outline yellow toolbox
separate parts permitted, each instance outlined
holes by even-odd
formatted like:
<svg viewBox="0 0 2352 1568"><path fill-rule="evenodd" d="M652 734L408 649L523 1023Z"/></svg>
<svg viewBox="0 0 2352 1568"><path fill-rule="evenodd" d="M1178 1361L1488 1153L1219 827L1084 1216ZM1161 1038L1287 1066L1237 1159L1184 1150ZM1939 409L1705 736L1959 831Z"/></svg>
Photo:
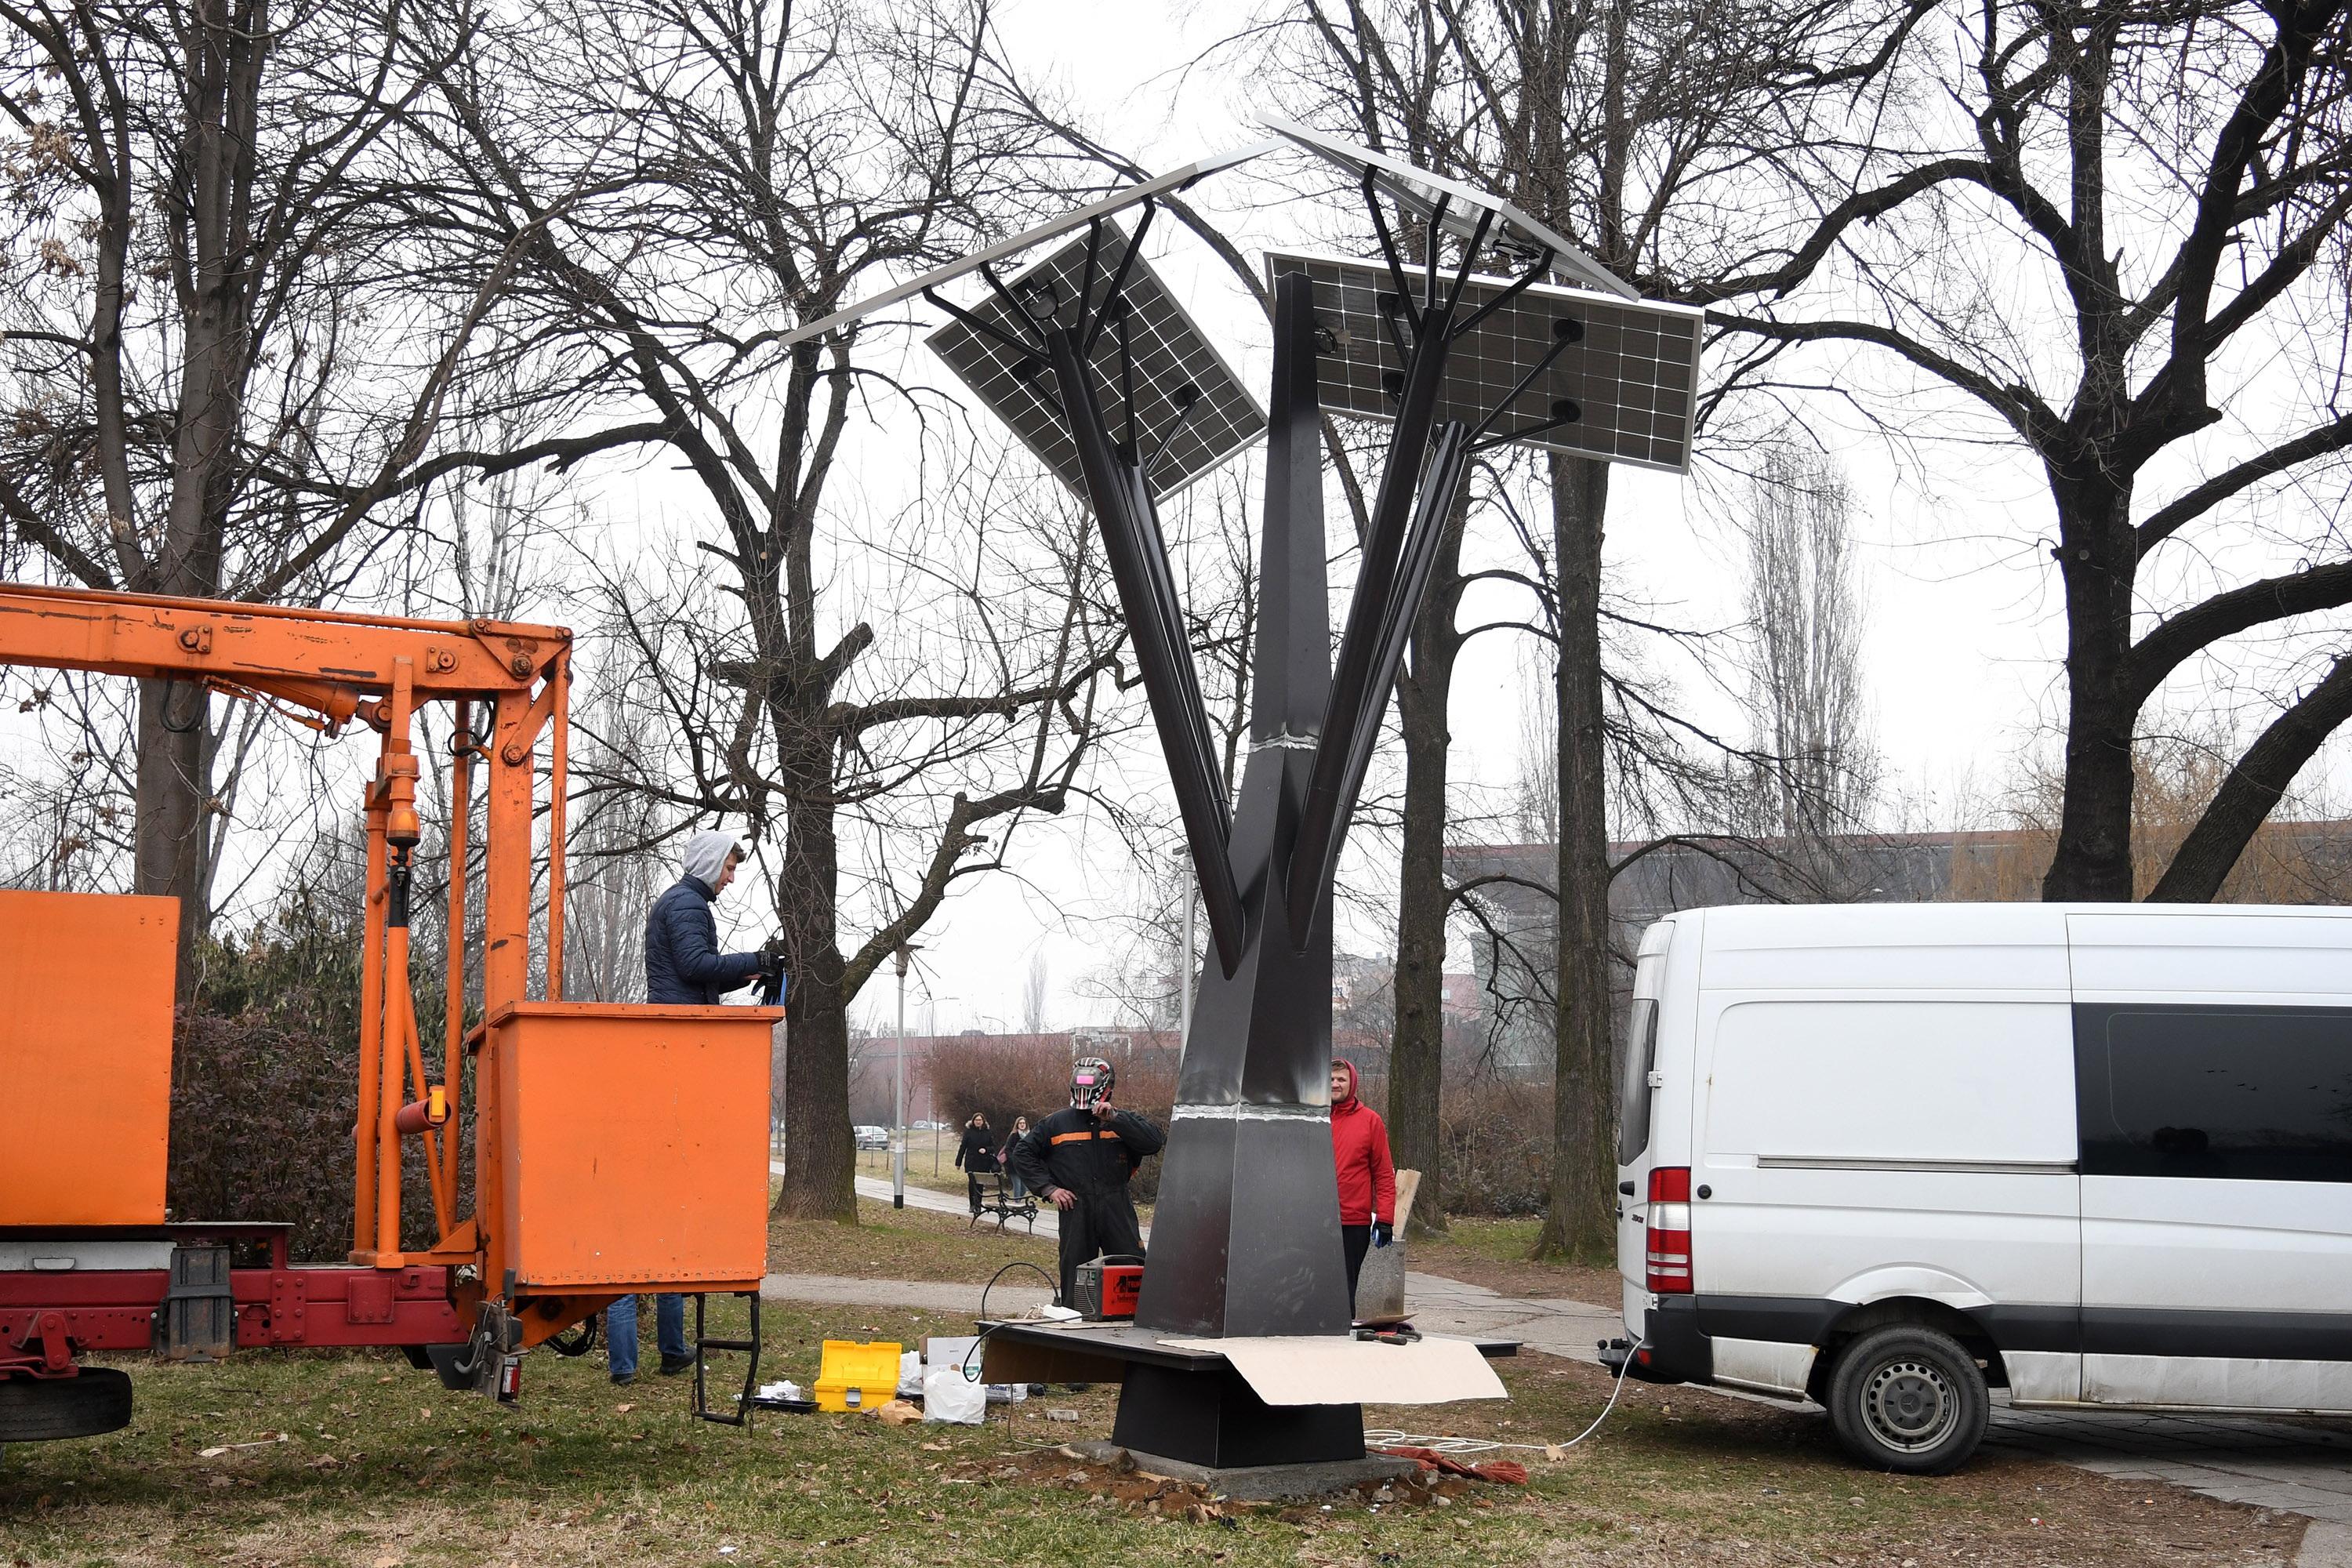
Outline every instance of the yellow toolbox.
<svg viewBox="0 0 2352 1568"><path fill-rule="evenodd" d="M841 1413L878 1407L895 1397L900 1374L901 1346L896 1342L865 1342L828 1340L823 1342L820 1373L814 1393L820 1411Z"/></svg>

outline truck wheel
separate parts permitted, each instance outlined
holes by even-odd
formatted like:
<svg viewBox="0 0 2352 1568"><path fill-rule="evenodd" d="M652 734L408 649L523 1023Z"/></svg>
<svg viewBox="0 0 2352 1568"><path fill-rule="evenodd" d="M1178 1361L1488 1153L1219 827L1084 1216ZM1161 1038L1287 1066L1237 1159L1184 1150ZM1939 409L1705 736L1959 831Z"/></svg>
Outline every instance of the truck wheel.
<svg viewBox="0 0 2352 1568"><path fill-rule="evenodd" d="M83 1367L76 1377L53 1379L20 1377L0 1379L0 1442L39 1441L90 1436L120 1429L129 1424L132 1408L132 1387L129 1374L116 1368Z"/></svg>
<svg viewBox="0 0 2352 1568"><path fill-rule="evenodd" d="M1965 1462L1979 1446L1987 1422L1990 1399L1983 1374L1968 1351L1948 1335L1919 1325L1890 1325L1862 1335L1839 1354L1830 1377L1827 1405L1837 1436L1854 1460L1874 1468L1921 1475L1947 1474Z"/></svg>

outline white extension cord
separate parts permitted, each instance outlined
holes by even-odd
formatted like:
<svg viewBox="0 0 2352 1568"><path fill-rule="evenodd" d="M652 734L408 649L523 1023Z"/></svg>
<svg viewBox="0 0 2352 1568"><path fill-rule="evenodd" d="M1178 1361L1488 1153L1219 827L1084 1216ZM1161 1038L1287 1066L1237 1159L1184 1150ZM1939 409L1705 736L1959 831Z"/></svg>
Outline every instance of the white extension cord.
<svg viewBox="0 0 2352 1568"><path fill-rule="evenodd" d="M1613 1411L1636 1353L1646 1342L1637 1339L1628 1352L1603 1409L1585 1430L1565 1443L1511 1443L1444 1435L1408 1433L1391 1429L1367 1429L1362 1437L1368 1447L1423 1447L1441 1454L1456 1457L1500 1451L1561 1452L1584 1441L1597 1431Z"/></svg>

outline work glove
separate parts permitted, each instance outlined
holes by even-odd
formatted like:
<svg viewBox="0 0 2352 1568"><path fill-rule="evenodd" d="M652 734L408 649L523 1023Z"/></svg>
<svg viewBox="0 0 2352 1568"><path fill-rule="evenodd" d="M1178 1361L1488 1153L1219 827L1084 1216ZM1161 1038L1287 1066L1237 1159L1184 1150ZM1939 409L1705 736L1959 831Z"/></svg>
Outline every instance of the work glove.
<svg viewBox="0 0 2352 1568"><path fill-rule="evenodd" d="M759 973L763 975L773 975L782 972L785 954L785 939L779 934L770 938L759 951L760 965Z"/></svg>
<svg viewBox="0 0 2352 1568"><path fill-rule="evenodd" d="M1385 1247L1391 1244L1393 1238L1393 1229L1391 1222L1376 1221L1371 1227L1371 1244L1375 1248Z"/></svg>

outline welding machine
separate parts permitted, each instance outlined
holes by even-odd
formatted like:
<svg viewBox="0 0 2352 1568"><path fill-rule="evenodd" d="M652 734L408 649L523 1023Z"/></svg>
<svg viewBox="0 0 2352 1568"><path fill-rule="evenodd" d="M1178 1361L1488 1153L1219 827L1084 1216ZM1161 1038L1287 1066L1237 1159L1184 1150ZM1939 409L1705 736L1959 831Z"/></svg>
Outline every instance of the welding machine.
<svg viewBox="0 0 2352 1568"><path fill-rule="evenodd" d="M1078 1266L1075 1271L1074 1299L1067 1304L1088 1321L1132 1320L1136 1313L1144 1266L1143 1259L1132 1255L1102 1255Z"/></svg>

